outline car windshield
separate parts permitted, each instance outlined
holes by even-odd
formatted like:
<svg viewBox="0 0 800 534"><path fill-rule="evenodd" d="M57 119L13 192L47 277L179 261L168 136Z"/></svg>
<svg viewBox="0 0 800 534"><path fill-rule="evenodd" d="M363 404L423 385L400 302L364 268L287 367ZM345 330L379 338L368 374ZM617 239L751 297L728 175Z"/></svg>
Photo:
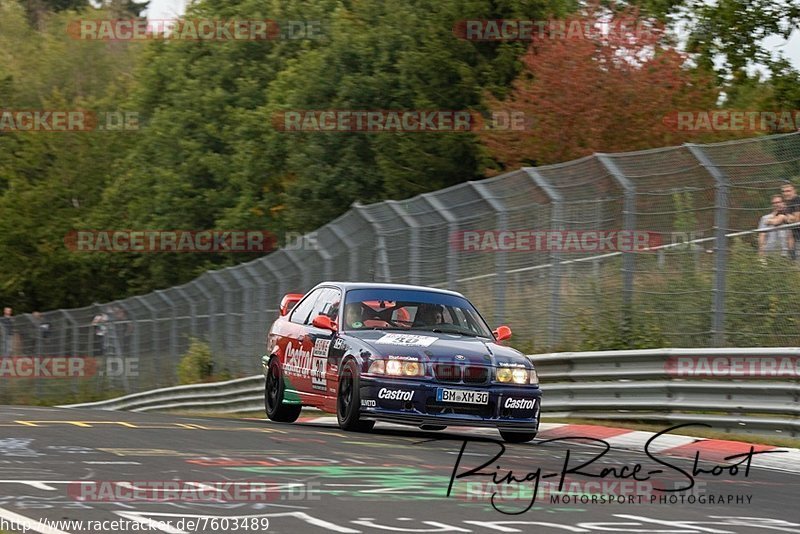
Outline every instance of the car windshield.
<svg viewBox="0 0 800 534"><path fill-rule="evenodd" d="M393 289L359 289L348 291L346 295L343 322L343 330L419 330L491 338L491 331L473 306L464 298L447 294L417 290Z"/></svg>

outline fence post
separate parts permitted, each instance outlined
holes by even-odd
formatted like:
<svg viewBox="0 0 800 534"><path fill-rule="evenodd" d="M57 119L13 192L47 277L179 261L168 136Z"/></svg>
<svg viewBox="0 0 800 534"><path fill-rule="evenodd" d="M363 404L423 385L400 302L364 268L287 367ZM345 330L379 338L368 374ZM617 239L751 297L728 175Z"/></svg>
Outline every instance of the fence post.
<svg viewBox="0 0 800 534"><path fill-rule="evenodd" d="M173 289L188 303L190 311L190 327L191 337L195 337L197 333L197 320L196 305L194 301L188 296L183 288L185 286L177 286Z"/></svg>
<svg viewBox="0 0 800 534"><path fill-rule="evenodd" d="M352 206L357 214L358 214L372 226L374 234L376 237L376 253L373 278L375 282L391 282L391 274L389 268L383 229L373 216L367 212L364 206L355 201Z"/></svg>
<svg viewBox="0 0 800 534"><path fill-rule="evenodd" d="M409 229L409 283L413 285L419 285L420 281L420 238L419 223L406 212L404 208L400 206L398 202L393 200L388 200L386 203L392 211L398 215L398 216Z"/></svg>
<svg viewBox="0 0 800 534"><path fill-rule="evenodd" d="M424 200L446 220L448 228L447 251L446 261L447 259L447 278L448 288L452 291L457 291L458 281L459 261L458 252L452 244L451 237L457 233L458 229L458 220L433 193L425 193L419 196Z"/></svg>
<svg viewBox="0 0 800 534"><path fill-rule="evenodd" d="M152 357L156 358L156 370L158 377L164 377L164 370L162 365L163 359L159 353L159 349L160 345L158 336L159 330L157 318L157 310L147 302L146 299L141 296L136 296L131 298L140 303L150 314L153 331L153 348L154 348Z"/></svg>
<svg viewBox="0 0 800 534"><path fill-rule="evenodd" d="M202 285L202 277L200 277L186 285L194 285L199 292L204 296L208 304L208 333L209 331L208 341L210 349L213 354L217 336L216 319L216 308L215 301L209 291Z"/></svg>
<svg viewBox="0 0 800 534"><path fill-rule="evenodd" d="M207 274L209 279L216 284L222 289L223 311L224 315L223 319L222 340L221 354L225 360L229 361L231 356L230 352L232 348L231 343L229 343L231 322L233 319L233 312L230 300L232 295L232 288L221 276L221 271L209 271Z"/></svg>
<svg viewBox="0 0 800 534"><path fill-rule="evenodd" d="M715 180L715 207L714 276L712 322L712 330L714 347L723 347L725 343L725 302L727 258L728 246L726 234L728 225L729 194L730 182L726 175L708 156L698 144L684 144L699 162Z"/></svg>
<svg viewBox="0 0 800 534"><path fill-rule="evenodd" d="M124 371L123 375L124 379L123 381L126 392L130 392L131 390L127 374L128 366L126 363L131 357L133 353L133 346L136 346L137 362L137 372L140 372L140 363L138 356L139 351L138 336L138 329L135 325L135 316L124 301L117 301L116 305L120 307L125 313L128 322L128 326L134 325L131 331L131 338L129 341L123 333L122 342L124 350L121 351L122 355ZM134 383L134 389L138 388L138 374Z"/></svg>
<svg viewBox="0 0 800 534"><path fill-rule="evenodd" d="M561 274L562 270L561 255L559 251L555 251L551 255L551 315L549 329L550 335L549 344L551 348L557 345L560 341L560 315L561 299L560 295L561 289ZM534 168L525 168L523 169L537 186L549 197L552 202L551 220L555 226L551 229L557 231L562 229L563 217L563 199L560 193L548 183L540 173Z"/></svg>
<svg viewBox="0 0 800 534"><path fill-rule="evenodd" d="M167 296L165 291L161 290L155 290L154 294L164 302L169 307L171 316L171 321L169 339L169 348L170 358L176 361L179 360L177 352L177 330L176 332L177 325L176 310L174 302Z"/></svg>
<svg viewBox="0 0 800 534"><path fill-rule="evenodd" d="M500 249L495 254L495 281L493 290L494 294L494 316L495 324L503 324L504 320L506 298L507 272L507 251ZM485 200L496 213L498 231L503 231L508 229L508 215L504 205L496 198L492 196L488 188L482 182L468 181L467 183Z"/></svg>
<svg viewBox="0 0 800 534"><path fill-rule="evenodd" d="M247 363L254 361L253 355L250 351L256 344L253 339L252 332L256 330L252 326L255 316L255 307L252 303L253 284L248 280L247 276L243 273L244 269L237 267L230 267L225 270L229 271L234 280L242 287L242 317L240 346L244 350L245 368ZM251 372L257 372L256 367Z"/></svg>
<svg viewBox="0 0 800 534"><path fill-rule="evenodd" d="M296 258L294 250L283 249L283 251L286 256L293 264L297 272L301 272L301 278L302 290L306 291L310 288L311 284L310 279L310 272L308 268L301 261Z"/></svg>
<svg viewBox="0 0 800 534"><path fill-rule="evenodd" d="M623 230L633 233L636 228L636 190L634 185L624 174L613 159L606 154L595 154L598 160L608 171L610 175L624 191L623 216ZM622 253L623 259L623 324L630 325L633 317L632 303L633 299L635 268L636 259L634 251L626 251Z"/></svg>
<svg viewBox="0 0 800 534"><path fill-rule="evenodd" d="M266 328L267 319L267 301L268 297L267 288L267 283L260 273L255 267L254 262L250 262L243 265L243 267L255 284L255 300L254 304L256 311L254 320L256 324Z"/></svg>
<svg viewBox="0 0 800 534"><path fill-rule="evenodd" d="M329 225L331 231L344 245L348 250L348 259L349 281L358 281L358 262L359 258L357 252L357 247L342 229L334 222Z"/></svg>

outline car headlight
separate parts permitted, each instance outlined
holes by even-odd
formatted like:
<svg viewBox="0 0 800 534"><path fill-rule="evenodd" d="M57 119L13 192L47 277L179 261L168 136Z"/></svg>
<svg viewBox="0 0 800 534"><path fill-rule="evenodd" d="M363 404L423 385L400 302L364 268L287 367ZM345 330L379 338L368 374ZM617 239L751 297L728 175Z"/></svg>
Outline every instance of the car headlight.
<svg viewBox="0 0 800 534"><path fill-rule="evenodd" d="M402 370L403 368L403 374L407 376L420 376L422 373L422 367L419 362L408 361L403 363Z"/></svg>
<svg viewBox="0 0 800 534"><path fill-rule="evenodd" d="M522 385L533 384L538 384L538 377L534 369L527 369L519 367L501 367L497 369L495 374L497 382L506 383L510 383Z"/></svg>
<svg viewBox="0 0 800 534"><path fill-rule="evenodd" d="M390 376L405 376L409 377L424 376L424 367L419 361L385 360L374 360L369 367L368 372L372 374L380 374Z"/></svg>
<svg viewBox="0 0 800 534"><path fill-rule="evenodd" d="M515 368L512 372L512 378L514 383L519 384L528 384L528 373L526 369L520 368Z"/></svg>
<svg viewBox="0 0 800 534"><path fill-rule="evenodd" d="M385 360L376 360L371 363L369 367L368 372L372 374L385 374L386 370L385 369Z"/></svg>
<svg viewBox="0 0 800 534"><path fill-rule="evenodd" d="M402 374L402 362L395 360L388 360L385 365L386 369L386 374L389 375L397 376Z"/></svg>
<svg viewBox="0 0 800 534"><path fill-rule="evenodd" d="M510 368L499 368L496 373L497 381L505 383L512 381L512 372Z"/></svg>

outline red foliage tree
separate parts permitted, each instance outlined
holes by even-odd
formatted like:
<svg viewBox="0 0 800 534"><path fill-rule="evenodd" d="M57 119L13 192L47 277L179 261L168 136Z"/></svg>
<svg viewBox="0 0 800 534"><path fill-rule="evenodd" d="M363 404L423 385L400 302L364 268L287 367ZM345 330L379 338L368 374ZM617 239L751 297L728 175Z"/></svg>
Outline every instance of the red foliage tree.
<svg viewBox="0 0 800 534"><path fill-rule="evenodd" d="M526 125L522 130L485 130L480 137L496 166L488 174L520 167L567 161L597 152L613 152L635 150L678 144L690 140L709 140L708 135L676 130L665 118L681 110L713 110L718 95L711 78L686 67L686 57L674 48L664 44L664 33L624 14L606 24L606 31L597 30L601 20L598 14L563 21L561 30L544 35L535 34L530 47L522 59L524 68L507 99L487 98L490 110L495 114L524 116Z"/></svg>

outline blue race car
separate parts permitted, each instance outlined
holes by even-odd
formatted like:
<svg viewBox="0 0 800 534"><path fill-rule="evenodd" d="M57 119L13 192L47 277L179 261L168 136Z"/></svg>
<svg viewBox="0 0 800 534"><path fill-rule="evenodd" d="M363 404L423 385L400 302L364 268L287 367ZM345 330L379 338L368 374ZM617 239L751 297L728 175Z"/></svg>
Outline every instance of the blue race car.
<svg viewBox="0 0 800 534"><path fill-rule="evenodd" d="M541 397L537 374L531 361L521 353L500 343L511 336L510 328L502 325L492 332L482 317L464 296L456 292L410 285L323 282L304 295L290 293L283 298L279 317L270 328L267 339L267 353L262 359L265 382L265 411L272 421L294 422L299 416L302 406L311 406L336 414L341 429L369 431L377 420L417 426L427 430L441 430L450 425L496 427L507 442L527 442L534 438L538 429Z"/></svg>

